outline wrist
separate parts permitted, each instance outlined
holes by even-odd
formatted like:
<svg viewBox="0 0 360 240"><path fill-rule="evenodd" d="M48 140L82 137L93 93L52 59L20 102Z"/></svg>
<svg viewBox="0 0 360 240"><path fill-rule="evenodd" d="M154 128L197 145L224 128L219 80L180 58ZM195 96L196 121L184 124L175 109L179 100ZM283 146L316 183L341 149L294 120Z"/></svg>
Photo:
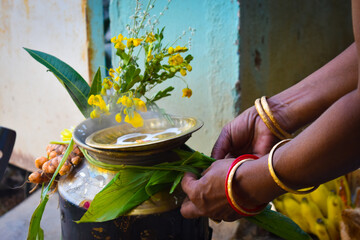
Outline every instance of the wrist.
<svg viewBox="0 0 360 240"><path fill-rule="evenodd" d="M267 203L271 201L285 192L274 183L268 169L267 164L267 156L266 156L254 161L249 161L243 164L236 172L233 183L234 193L236 201L243 207L251 209L263 204Z"/></svg>

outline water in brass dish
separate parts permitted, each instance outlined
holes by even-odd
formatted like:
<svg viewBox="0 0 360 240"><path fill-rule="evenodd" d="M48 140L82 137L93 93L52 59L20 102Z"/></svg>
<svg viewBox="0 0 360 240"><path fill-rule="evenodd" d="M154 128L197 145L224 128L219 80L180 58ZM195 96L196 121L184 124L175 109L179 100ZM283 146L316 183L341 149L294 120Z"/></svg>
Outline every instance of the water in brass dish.
<svg viewBox="0 0 360 240"><path fill-rule="evenodd" d="M156 144L166 141L176 140L180 138L186 137L191 135L191 133L197 130L202 126L202 122L200 122L194 118L172 117L173 123L171 123L165 119L159 119L157 118L144 120L144 126L139 128L135 128L128 124L123 124L103 129L93 133L86 138L85 143L91 147L105 149L117 149Z"/></svg>

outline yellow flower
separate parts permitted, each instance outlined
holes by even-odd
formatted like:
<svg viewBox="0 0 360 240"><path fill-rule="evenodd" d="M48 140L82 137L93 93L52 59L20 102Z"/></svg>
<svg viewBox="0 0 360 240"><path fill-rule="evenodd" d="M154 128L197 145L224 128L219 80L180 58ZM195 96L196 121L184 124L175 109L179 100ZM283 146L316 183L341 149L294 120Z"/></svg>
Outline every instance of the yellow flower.
<svg viewBox="0 0 360 240"><path fill-rule="evenodd" d="M88 99L88 103L89 105L93 105L94 101L94 95L91 95Z"/></svg>
<svg viewBox="0 0 360 240"><path fill-rule="evenodd" d="M128 48L135 47L139 46L143 39L139 38L138 39L132 38L124 38L124 40L127 40L127 46Z"/></svg>
<svg viewBox="0 0 360 240"><path fill-rule="evenodd" d="M170 54L174 53L174 48L173 47L169 47L168 50L169 55Z"/></svg>
<svg viewBox="0 0 360 240"><path fill-rule="evenodd" d="M120 123L122 120L122 118L121 113L118 113L117 115L116 113L115 120Z"/></svg>
<svg viewBox="0 0 360 240"><path fill-rule="evenodd" d="M105 89L111 89L113 85L113 82L107 78L104 79L102 84Z"/></svg>
<svg viewBox="0 0 360 240"><path fill-rule="evenodd" d="M142 127L144 123L144 122L140 114L135 111L134 112L132 117L128 115L126 115L124 121L130 124L134 127L136 128L138 127Z"/></svg>
<svg viewBox="0 0 360 240"><path fill-rule="evenodd" d="M174 66L181 65L179 64L183 63L184 60L180 54L177 54L175 55L171 57L170 57L168 61L170 65Z"/></svg>
<svg viewBox="0 0 360 240"><path fill-rule="evenodd" d="M114 77L115 70L111 68L109 70L109 74L113 79Z"/></svg>
<svg viewBox="0 0 360 240"><path fill-rule="evenodd" d="M186 47L182 47L178 46L174 49L174 52L184 52L188 50Z"/></svg>
<svg viewBox="0 0 360 240"><path fill-rule="evenodd" d="M127 47L121 42L117 42L114 47L117 49L123 50Z"/></svg>
<svg viewBox="0 0 360 240"><path fill-rule="evenodd" d="M133 101L134 99L134 105L135 103L136 110L143 112L147 112L147 108L145 102L138 98L134 98Z"/></svg>
<svg viewBox="0 0 360 240"><path fill-rule="evenodd" d="M106 110L106 106L107 108L105 101L103 100L101 95L96 95L94 98L93 105L97 106L101 109L99 110Z"/></svg>
<svg viewBox="0 0 360 240"><path fill-rule="evenodd" d="M151 54L152 52L152 48L150 48L147 55L147 62L151 61L153 59L153 55Z"/></svg>
<svg viewBox="0 0 360 240"><path fill-rule="evenodd" d="M151 43L155 41L156 40L154 35L151 31L151 33L149 33L145 40L145 42Z"/></svg>
<svg viewBox="0 0 360 240"><path fill-rule="evenodd" d="M127 98L125 105L126 107L130 107L133 106L133 100L131 98Z"/></svg>
<svg viewBox="0 0 360 240"><path fill-rule="evenodd" d="M74 127L73 127L69 129L63 129L65 130L61 131L61 135L62 141L70 141L72 138L72 133L74 129Z"/></svg>
<svg viewBox="0 0 360 240"><path fill-rule="evenodd" d="M100 117L100 114L97 109L94 109L90 114L90 116L92 119Z"/></svg>
<svg viewBox="0 0 360 240"><path fill-rule="evenodd" d="M187 75L186 70L182 68L180 71L180 73L182 76L186 76Z"/></svg>
<svg viewBox="0 0 360 240"><path fill-rule="evenodd" d="M124 38L122 34L119 34L117 38L116 36L112 38L111 37L111 42L114 43L114 47L117 49L123 50L125 49L125 45L121 42L125 39Z"/></svg>
<svg viewBox="0 0 360 240"><path fill-rule="evenodd" d="M192 67L189 63L188 65L186 65L187 70L190 72L192 71Z"/></svg>
<svg viewBox="0 0 360 240"><path fill-rule="evenodd" d="M192 90L188 88L184 88L182 91L183 93L182 97L186 97L190 98L192 95Z"/></svg>
<svg viewBox="0 0 360 240"><path fill-rule="evenodd" d="M126 105L126 102L128 97L125 95L121 97L120 97L117 102L117 104L122 103L120 104Z"/></svg>
<svg viewBox="0 0 360 240"><path fill-rule="evenodd" d="M121 71L121 67L120 65L117 69L116 67L116 72L119 74Z"/></svg>

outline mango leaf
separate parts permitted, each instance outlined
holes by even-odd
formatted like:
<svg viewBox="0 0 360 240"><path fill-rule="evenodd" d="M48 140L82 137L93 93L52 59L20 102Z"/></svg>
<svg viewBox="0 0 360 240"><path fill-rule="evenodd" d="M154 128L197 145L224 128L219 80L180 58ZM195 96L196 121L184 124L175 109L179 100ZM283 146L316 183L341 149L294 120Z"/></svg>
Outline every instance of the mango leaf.
<svg viewBox="0 0 360 240"><path fill-rule="evenodd" d="M100 93L101 91L102 86L100 85L102 85L101 72L100 67L99 67L95 75L91 85L90 91L88 97L92 95L96 95Z"/></svg>
<svg viewBox="0 0 360 240"><path fill-rule="evenodd" d="M272 211L268 205L264 211L257 215L247 218L250 222L254 223L259 226L268 231L273 233L282 238L288 240L308 240L313 239L305 232L294 222L289 218L285 216L278 212Z"/></svg>
<svg viewBox="0 0 360 240"><path fill-rule="evenodd" d="M54 74L66 89L81 112L87 119L89 116L87 100L90 91L90 87L86 81L71 67L62 61L55 57L51 55L38 51L24 48L33 58L46 67Z"/></svg>

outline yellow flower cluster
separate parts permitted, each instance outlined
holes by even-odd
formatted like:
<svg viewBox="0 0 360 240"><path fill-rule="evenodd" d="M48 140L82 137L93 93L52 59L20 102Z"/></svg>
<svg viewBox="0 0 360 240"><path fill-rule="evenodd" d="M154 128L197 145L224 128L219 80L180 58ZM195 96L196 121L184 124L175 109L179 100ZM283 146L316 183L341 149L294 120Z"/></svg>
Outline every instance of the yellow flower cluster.
<svg viewBox="0 0 360 240"><path fill-rule="evenodd" d="M145 40L145 42L150 43L154 42L155 41L156 41L154 34L152 32L148 34Z"/></svg>
<svg viewBox="0 0 360 240"><path fill-rule="evenodd" d="M190 64L193 56L189 55L184 58L179 54L189 51L186 47L176 46L177 47L162 48L161 43L163 36L162 31L155 34L152 32L146 34L138 38L136 33L131 37L125 37L121 34L110 39L116 50L116 54L121 58L117 68L110 68L108 71L108 76L103 79L100 94L92 95L88 98L88 104L94 107L89 117L98 118L103 114L108 115L112 112L117 112L114 119L118 122L126 122L135 127L140 127L144 125L140 112L146 112L147 108L146 103L139 98L145 94L148 89L152 89L155 85L169 78L174 77L177 72L184 76L193 69ZM137 63L137 57L133 57L133 48L140 46L145 50L146 61L145 66L145 74L140 74L141 70ZM160 91L152 99L146 99L152 103L158 100L169 95L169 91ZM192 93L191 89L185 88L183 91L183 97L191 97ZM167 57L169 65L161 63Z"/></svg>
<svg viewBox="0 0 360 240"><path fill-rule="evenodd" d="M139 127L143 126L143 120L141 116L137 111L146 112L147 110L146 104L142 100L138 98L134 98L131 96L124 95L118 99L117 104L121 104L123 107L123 112L125 115L124 121L130 124L134 127ZM121 122L122 120L122 114L120 111L115 117L116 121Z"/></svg>
<svg viewBox="0 0 360 240"><path fill-rule="evenodd" d="M124 38L122 34L119 34L117 38L116 36L111 39L111 42L114 43L114 47L117 49L124 50L126 46L121 42L125 39Z"/></svg>
<svg viewBox="0 0 360 240"><path fill-rule="evenodd" d="M143 40L144 39L138 38L124 38L124 40L127 40L127 46L130 50L130 48L139 46Z"/></svg>
<svg viewBox="0 0 360 240"><path fill-rule="evenodd" d="M88 104L92 106L93 106L93 110L90 114L91 119L100 117L100 113L101 114L109 115L110 114L109 110L109 106L107 105L106 104L101 95L91 95L88 100Z"/></svg>
<svg viewBox="0 0 360 240"><path fill-rule="evenodd" d="M179 71L182 76L186 76L187 74L186 70L190 72L191 70L192 72L192 66L184 61L183 57L178 53L181 52L186 52L188 49L186 47L182 47L178 46L174 49L173 47L169 47L167 52L173 56L169 57L168 61L169 65L178 67ZM176 54L174 55L171 54Z"/></svg>

